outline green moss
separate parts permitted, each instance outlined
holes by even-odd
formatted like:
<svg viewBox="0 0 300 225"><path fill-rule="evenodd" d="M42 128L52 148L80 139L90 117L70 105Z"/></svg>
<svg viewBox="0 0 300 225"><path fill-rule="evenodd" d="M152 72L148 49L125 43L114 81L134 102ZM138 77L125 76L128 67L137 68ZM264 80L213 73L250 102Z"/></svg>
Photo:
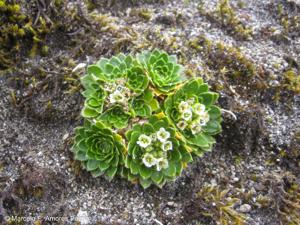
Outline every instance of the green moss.
<svg viewBox="0 0 300 225"><path fill-rule="evenodd" d="M273 182L272 187L274 194L273 198L275 202L275 204L280 220L280 224L296 225L300 224L300 189L299 185L295 180L295 176L289 173L283 174L277 174Z"/></svg>
<svg viewBox="0 0 300 225"><path fill-rule="evenodd" d="M272 202L272 200L269 196L263 195L259 195L256 199L256 205L261 208L269 207Z"/></svg>
<svg viewBox="0 0 300 225"><path fill-rule="evenodd" d="M139 17L145 20L146 21L147 21L151 20L152 16L152 12L149 9L145 8L135 9L135 8L130 11L130 16L134 16Z"/></svg>
<svg viewBox="0 0 300 225"><path fill-rule="evenodd" d="M64 1L62 0L54 0L54 5L57 7L61 7L62 6Z"/></svg>
<svg viewBox="0 0 300 225"><path fill-rule="evenodd" d="M230 34L238 39L243 40L247 40L251 39L253 35L253 31L251 27L246 26L239 18L237 14L231 6L229 2L229 0L219 0L218 3L217 7L215 11L207 12L204 10L204 6L203 5L199 5L199 12L205 16L211 21L223 27Z"/></svg>
<svg viewBox="0 0 300 225"><path fill-rule="evenodd" d="M49 29L46 24L45 20L41 17L38 19L39 23L34 29L31 23L32 19L24 13L22 11L20 5L14 3L14 1L10 2L4 0L0 0L0 9L1 13L0 18L0 28L1 26L0 35L0 69L7 69L10 65L14 63L16 53L26 52L33 57L40 52L39 48L45 34L49 33ZM32 49L28 51L28 46L31 46Z"/></svg>
<svg viewBox="0 0 300 225"><path fill-rule="evenodd" d="M89 16L95 25L98 26L101 32L113 31L116 30L115 25L114 26L115 19L108 14L101 14L94 12L93 12L89 14Z"/></svg>
<svg viewBox="0 0 300 225"><path fill-rule="evenodd" d="M241 7L241 9L245 7L245 2L241 0L238 0L237 5L240 9Z"/></svg>
<svg viewBox="0 0 300 225"><path fill-rule="evenodd" d="M283 4L279 3L281 4L276 5L276 7L272 7L275 5L271 5L270 9L275 8L274 12L273 10L274 16L282 27L283 27L284 35L286 35L292 37L298 37L298 35L300 27L300 20L299 13L297 13L297 10L295 10L292 3L290 4Z"/></svg>
<svg viewBox="0 0 300 225"><path fill-rule="evenodd" d="M293 70L288 70L283 74L284 78L284 81L283 86L287 88L288 90L292 91L296 94L300 94L300 74L298 74Z"/></svg>
<svg viewBox="0 0 300 225"><path fill-rule="evenodd" d="M88 10L91 11L93 10L98 6L96 5L94 0L85 0L85 4L86 4Z"/></svg>
<svg viewBox="0 0 300 225"><path fill-rule="evenodd" d="M198 52L200 51L203 55L206 62L209 67L220 72L221 74L233 77L231 78L242 77L250 77L257 73L255 64L249 59L244 55L241 52L238 48L233 47L225 45L221 42L213 43L204 36L199 37L194 39L189 42L189 46L194 49Z"/></svg>
<svg viewBox="0 0 300 225"><path fill-rule="evenodd" d="M237 212L234 208L235 204L241 200L239 198L230 193L229 189L222 189L218 186L206 185L197 193L197 198L196 200L197 204L196 208L200 208L198 213L204 217L209 217L218 224L238 224L243 225L241 224L246 224L246 216L242 213Z"/></svg>
<svg viewBox="0 0 300 225"><path fill-rule="evenodd" d="M46 45L45 44L42 48L41 52L42 56L47 56L49 53L49 47Z"/></svg>

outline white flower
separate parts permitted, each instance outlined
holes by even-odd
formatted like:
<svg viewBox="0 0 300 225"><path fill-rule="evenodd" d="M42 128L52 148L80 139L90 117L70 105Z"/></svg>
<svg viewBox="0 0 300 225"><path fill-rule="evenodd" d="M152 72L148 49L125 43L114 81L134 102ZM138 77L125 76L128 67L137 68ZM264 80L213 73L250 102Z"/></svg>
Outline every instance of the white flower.
<svg viewBox="0 0 300 225"><path fill-rule="evenodd" d="M183 113L182 112L189 109L190 107L188 103L189 102L181 101L179 105L178 106L179 112Z"/></svg>
<svg viewBox="0 0 300 225"><path fill-rule="evenodd" d="M194 135L200 133L202 129L201 126L198 121L193 121L191 125L190 124L190 128L193 135L194 133Z"/></svg>
<svg viewBox="0 0 300 225"><path fill-rule="evenodd" d="M162 144L162 150L165 151L172 150L173 146L171 141L167 141L163 143Z"/></svg>
<svg viewBox="0 0 300 225"><path fill-rule="evenodd" d="M146 148L150 145L152 141L150 137L144 134L143 134L139 136L137 143L140 147L145 148Z"/></svg>
<svg viewBox="0 0 300 225"><path fill-rule="evenodd" d="M204 105L200 103L197 103L193 105L193 112L198 115L202 115L205 111L205 105Z"/></svg>
<svg viewBox="0 0 300 225"><path fill-rule="evenodd" d="M159 170L164 169L168 168L169 164L168 166L168 160L165 158L160 158L156 159L156 167L157 171L161 171Z"/></svg>
<svg viewBox="0 0 300 225"><path fill-rule="evenodd" d="M179 121L177 124L177 126L180 130L184 130L187 126L188 125L185 121L181 120L183 121Z"/></svg>
<svg viewBox="0 0 300 225"><path fill-rule="evenodd" d="M186 120L187 121L191 120L192 118L192 111L188 109L188 110L183 111L181 115L182 119Z"/></svg>
<svg viewBox="0 0 300 225"><path fill-rule="evenodd" d="M160 128L159 131L157 131L156 135L158 140L161 142L165 142L170 136L170 133L163 128Z"/></svg>
<svg viewBox="0 0 300 225"><path fill-rule="evenodd" d="M196 99L192 97L192 99L191 97L188 101L187 99L188 104L190 104L190 105L194 104L195 100Z"/></svg>
<svg viewBox="0 0 300 225"><path fill-rule="evenodd" d="M120 91L116 90L116 91L109 95L110 101L110 103L116 103L116 102L120 103L124 102L125 98L124 96Z"/></svg>
<svg viewBox="0 0 300 225"><path fill-rule="evenodd" d="M146 153L143 157L142 161L146 167L151 167L157 164L157 160L152 154L148 153Z"/></svg>
<svg viewBox="0 0 300 225"><path fill-rule="evenodd" d="M209 121L210 117L209 119L209 114L206 112L204 112L199 118L199 123L201 126L205 126Z"/></svg>

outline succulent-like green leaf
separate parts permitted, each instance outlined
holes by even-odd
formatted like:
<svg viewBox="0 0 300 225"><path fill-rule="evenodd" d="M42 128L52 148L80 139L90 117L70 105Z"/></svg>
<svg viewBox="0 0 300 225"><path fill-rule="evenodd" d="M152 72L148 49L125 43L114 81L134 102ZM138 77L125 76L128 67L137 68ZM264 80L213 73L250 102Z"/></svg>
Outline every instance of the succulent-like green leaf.
<svg viewBox="0 0 300 225"><path fill-rule="evenodd" d="M86 153L83 151L77 151L75 155L75 159L81 161L86 161L87 159Z"/></svg>
<svg viewBox="0 0 300 225"><path fill-rule="evenodd" d="M95 178L100 176L104 174L103 173L98 167L98 169L91 171L92 176Z"/></svg>
<svg viewBox="0 0 300 225"><path fill-rule="evenodd" d="M81 115L86 118L92 118L98 115L98 112L95 110L87 106L85 106L82 111Z"/></svg>
<svg viewBox="0 0 300 225"><path fill-rule="evenodd" d="M111 168L107 169L106 174L108 178L108 180L112 180L116 173L118 169L117 167L109 167Z"/></svg>
<svg viewBox="0 0 300 225"><path fill-rule="evenodd" d="M137 93L142 93L148 86L149 81L147 76L145 76L144 71L141 67L136 66L136 67L131 68L128 72L128 76L127 74L128 79L127 84L129 88Z"/></svg>
<svg viewBox="0 0 300 225"><path fill-rule="evenodd" d="M145 101L138 99L134 100L133 100L132 104L132 108L135 113L136 116L143 117L147 117L151 116L152 109Z"/></svg>
<svg viewBox="0 0 300 225"><path fill-rule="evenodd" d="M160 108L159 103L156 99L152 99L148 104L151 108L152 111L155 112L159 110Z"/></svg>
<svg viewBox="0 0 300 225"><path fill-rule="evenodd" d="M116 106L106 111L101 115L97 118L100 120L108 126L111 127L113 127L121 129L127 126L128 121L130 117L130 114L123 111L121 106Z"/></svg>
<svg viewBox="0 0 300 225"><path fill-rule="evenodd" d="M142 178L138 181L140 181L140 183L144 189L148 188L152 183L152 180L150 179L142 179Z"/></svg>
<svg viewBox="0 0 300 225"><path fill-rule="evenodd" d="M129 166L131 173L135 175L139 173L139 169L140 167L138 163L136 163L133 159L131 162L130 160L130 165Z"/></svg>
<svg viewBox="0 0 300 225"><path fill-rule="evenodd" d="M171 177L175 177L176 175L176 168L175 164L171 163L170 164L168 167L169 168L167 168L162 171L165 176Z"/></svg>
<svg viewBox="0 0 300 225"><path fill-rule="evenodd" d="M142 165L139 167L139 172L140 176L144 179L147 179L151 177L153 171L152 170L147 168L146 166Z"/></svg>
<svg viewBox="0 0 300 225"><path fill-rule="evenodd" d="M90 171L96 170L99 166L100 162L99 160L91 159L87 161L87 170Z"/></svg>
<svg viewBox="0 0 300 225"><path fill-rule="evenodd" d="M153 174L152 172L151 178L154 183L158 185L159 184L163 181L164 175L161 173L157 171L156 170Z"/></svg>

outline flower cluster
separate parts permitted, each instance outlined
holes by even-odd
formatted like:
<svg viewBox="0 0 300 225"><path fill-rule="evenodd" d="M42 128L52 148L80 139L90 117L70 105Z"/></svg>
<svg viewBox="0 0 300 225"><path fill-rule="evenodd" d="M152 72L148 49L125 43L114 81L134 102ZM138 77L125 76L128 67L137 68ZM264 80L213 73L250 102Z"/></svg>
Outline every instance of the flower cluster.
<svg viewBox="0 0 300 225"><path fill-rule="evenodd" d="M165 169L168 168L167 151L172 150L173 146L172 141L169 140L170 136L170 133L163 128L160 128L159 131L148 136L144 134L141 134L138 139L137 143L140 147L144 149L145 151L142 158L142 161L146 167L150 167L155 166L157 171L161 171L161 169Z"/></svg>
<svg viewBox="0 0 300 225"><path fill-rule="evenodd" d="M136 94L130 90L130 89L126 87L126 80L122 78L121 79L117 79L114 83L108 83L104 85L104 89L108 94L108 98L106 99L105 106L108 108L113 107L111 106L119 104L123 106L125 111L129 111L129 102L131 98Z"/></svg>
<svg viewBox="0 0 300 225"><path fill-rule="evenodd" d="M76 160L81 161L84 168L92 173L94 177L102 175L110 180L116 176L123 177L134 183L140 183L145 189L153 184L161 188L166 182L173 181L179 176L188 163L193 162L193 157L200 156L206 151L210 150L215 140L213 136L221 131L221 113L219 108L214 105L219 95L209 91L208 85L200 78L189 80L183 80L182 66L177 64L176 57L156 49L150 52L145 51L135 56L120 54L109 59L103 58L96 63L88 67L86 75L80 79L84 88L82 93L85 98L84 105L81 114L84 119L84 125L76 129L74 143L72 150Z"/></svg>
<svg viewBox="0 0 300 225"><path fill-rule="evenodd" d="M191 154L186 147L184 142L176 137L176 130L170 124L166 116L162 113L160 114L151 116L147 123L135 125L133 128L126 133L126 137L129 141L128 146L128 153L125 164L129 169L131 174L128 178L133 181L137 180L145 187L147 187L153 183L160 187L164 185L167 181L171 181L181 174L182 169L185 164L192 161L192 157Z"/></svg>
<svg viewBox="0 0 300 225"><path fill-rule="evenodd" d="M195 102L195 98L191 98L186 101L181 101L179 105L178 106L178 110L180 113L179 120L176 125L179 129L183 131L183 130L188 129L195 135L201 132L202 131L202 127L206 125L209 121L209 115L206 109L205 105L197 102Z"/></svg>

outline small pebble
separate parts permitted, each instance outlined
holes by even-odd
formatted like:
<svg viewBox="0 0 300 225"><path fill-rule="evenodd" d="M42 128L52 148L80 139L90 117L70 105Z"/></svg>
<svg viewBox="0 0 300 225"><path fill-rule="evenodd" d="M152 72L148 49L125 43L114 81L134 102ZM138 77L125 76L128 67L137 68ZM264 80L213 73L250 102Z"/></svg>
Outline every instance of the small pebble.
<svg viewBox="0 0 300 225"><path fill-rule="evenodd" d="M237 210L238 211L244 213L249 213L251 210L251 206L248 204L244 204L240 206Z"/></svg>

